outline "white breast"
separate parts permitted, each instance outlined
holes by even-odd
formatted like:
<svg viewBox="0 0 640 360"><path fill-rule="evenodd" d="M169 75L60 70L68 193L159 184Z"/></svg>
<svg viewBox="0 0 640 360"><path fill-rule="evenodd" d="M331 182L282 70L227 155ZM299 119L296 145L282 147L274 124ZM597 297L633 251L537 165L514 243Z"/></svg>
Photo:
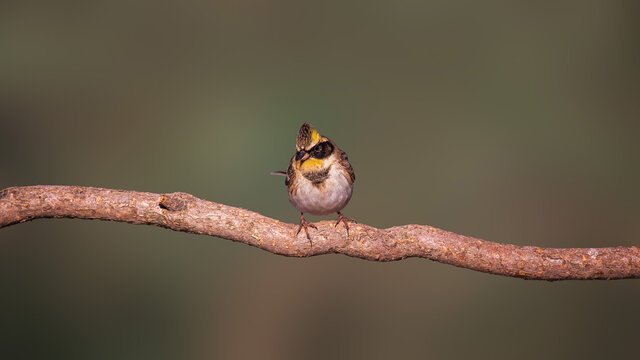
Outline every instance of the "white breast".
<svg viewBox="0 0 640 360"><path fill-rule="evenodd" d="M321 186L316 186L310 181L302 176L299 177L297 183L297 190L295 193L289 192L289 200L300 212L316 215L324 215L340 211L346 206L352 194L352 186L347 179L350 175L345 171L336 166L332 166L329 173L329 176Z"/></svg>

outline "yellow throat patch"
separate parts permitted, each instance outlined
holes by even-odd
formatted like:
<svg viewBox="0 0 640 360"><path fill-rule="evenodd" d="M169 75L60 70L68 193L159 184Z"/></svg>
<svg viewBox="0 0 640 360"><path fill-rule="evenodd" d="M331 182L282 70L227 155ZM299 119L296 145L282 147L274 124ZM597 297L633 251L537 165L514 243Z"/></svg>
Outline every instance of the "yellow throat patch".
<svg viewBox="0 0 640 360"><path fill-rule="evenodd" d="M320 167L322 167L323 163L322 159L309 158L303 162L299 160L296 163L298 168L305 170L309 170L314 169Z"/></svg>

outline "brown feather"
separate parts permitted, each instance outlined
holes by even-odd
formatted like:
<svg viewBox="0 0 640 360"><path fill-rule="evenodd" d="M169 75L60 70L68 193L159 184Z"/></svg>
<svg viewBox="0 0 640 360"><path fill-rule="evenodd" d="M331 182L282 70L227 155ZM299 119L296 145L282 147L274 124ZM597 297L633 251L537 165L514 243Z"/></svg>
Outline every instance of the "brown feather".
<svg viewBox="0 0 640 360"><path fill-rule="evenodd" d="M296 145L297 150L306 149L308 148L311 143L311 138L312 128L310 124L306 123L304 123L299 130L297 138Z"/></svg>
<svg viewBox="0 0 640 360"><path fill-rule="evenodd" d="M346 169L350 177L350 183L353 184L355 180L355 174L353 169L348 159L348 158L347 154L343 151L339 149L337 149L339 157L339 161Z"/></svg>

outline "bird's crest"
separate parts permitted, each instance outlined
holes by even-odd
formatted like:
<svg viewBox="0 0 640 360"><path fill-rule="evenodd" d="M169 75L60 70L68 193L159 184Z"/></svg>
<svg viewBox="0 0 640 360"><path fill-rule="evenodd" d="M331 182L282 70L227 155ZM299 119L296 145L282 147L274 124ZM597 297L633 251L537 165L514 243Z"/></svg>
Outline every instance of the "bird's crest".
<svg viewBox="0 0 640 360"><path fill-rule="evenodd" d="M303 150L311 148L319 142L322 136L308 123L304 123L301 127L298 134L296 144L296 150Z"/></svg>

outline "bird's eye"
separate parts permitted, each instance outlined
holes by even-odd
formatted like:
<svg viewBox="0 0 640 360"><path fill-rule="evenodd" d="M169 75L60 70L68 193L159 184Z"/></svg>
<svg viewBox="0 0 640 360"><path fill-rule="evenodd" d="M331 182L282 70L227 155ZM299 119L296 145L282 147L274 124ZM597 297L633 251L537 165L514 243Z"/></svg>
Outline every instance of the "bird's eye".
<svg viewBox="0 0 640 360"><path fill-rule="evenodd" d="M317 145L313 148L312 147L311 153L314 158L322 159L327 157L332 153L333 147L330 143L326 142L324 142Z"/></svg>
<svg viewBox="0 0 640 360"><path fill-rule="evenodd" d="M313 153L314 157L321 158L324 151L324 144L321 143L321 144L316 145L313 150Z"/></svg>

